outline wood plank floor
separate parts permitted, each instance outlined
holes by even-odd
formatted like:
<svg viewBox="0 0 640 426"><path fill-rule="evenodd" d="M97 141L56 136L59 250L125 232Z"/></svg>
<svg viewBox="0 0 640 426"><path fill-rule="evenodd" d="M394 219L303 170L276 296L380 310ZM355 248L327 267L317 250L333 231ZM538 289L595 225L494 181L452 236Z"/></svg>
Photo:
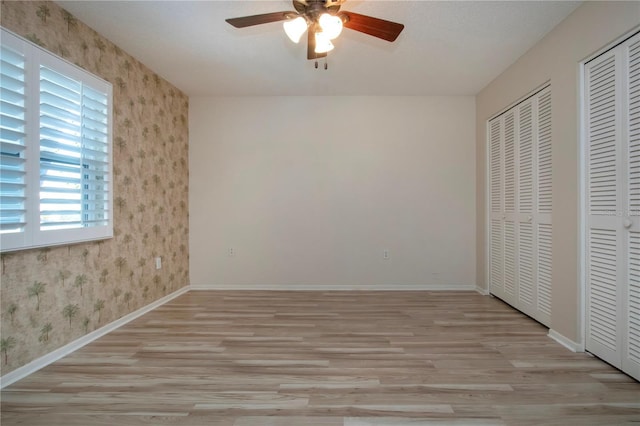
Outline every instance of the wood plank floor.
<svg viewBox="0 0 640 426"><path fill-rule="evenodd" d="M1 425L140 425L287 426L301 425L342 426L495 425L609 425L640 424L640 384L590 355L572 353L547 337L547 329L498 300L470 292L272 292L192 291L149 313L63 359L10 386L1 393Z"/></svg>

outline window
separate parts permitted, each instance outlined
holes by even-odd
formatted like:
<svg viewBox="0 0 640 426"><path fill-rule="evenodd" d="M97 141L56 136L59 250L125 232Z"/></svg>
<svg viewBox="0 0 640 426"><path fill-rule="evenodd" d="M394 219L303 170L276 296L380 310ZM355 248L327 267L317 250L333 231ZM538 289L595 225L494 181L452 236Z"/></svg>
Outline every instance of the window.
<svg viewBox="0 0 640 426"><path fill-rule="evenodd" d="M110 84L18 37L2 29L0 80L0 250L7 251L109 238L113 235L111 167L111 125L112 89Z"/></svg>

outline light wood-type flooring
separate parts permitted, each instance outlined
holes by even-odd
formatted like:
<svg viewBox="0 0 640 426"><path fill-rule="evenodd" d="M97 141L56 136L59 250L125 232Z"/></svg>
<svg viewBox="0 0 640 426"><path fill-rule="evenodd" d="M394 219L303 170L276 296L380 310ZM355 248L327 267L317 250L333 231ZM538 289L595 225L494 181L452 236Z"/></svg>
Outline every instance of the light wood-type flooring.
<svg viewBox="0 0 640 426"><path fill-rule="evenodd" d="M469 292L319 292L191 291L11 386L2 391L1 425L140 425L283 426L311 425L328 426L506 425L599 425L640 424L640 383L586 353L572 353L548 337L546 328L496 299Z"/></svg>

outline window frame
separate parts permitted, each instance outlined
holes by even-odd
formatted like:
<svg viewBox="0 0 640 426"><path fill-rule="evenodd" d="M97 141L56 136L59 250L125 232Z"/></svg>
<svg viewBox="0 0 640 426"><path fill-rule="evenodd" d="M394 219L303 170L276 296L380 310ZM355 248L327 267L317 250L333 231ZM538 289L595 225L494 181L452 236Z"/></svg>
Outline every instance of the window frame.
<svg viewBox="0 0 640 426"><path fill-rule="evenodd" d="M22 232L6 233L0 234L0 252L5 252L60 245L66 245L113 238L114 209L113 204L113 94L112 84L65 60L0 26L3 45L24 55L25 65L25 148L24 152L25 162L25 225ZM40 137L40 69L41 65L62 74L106 95L107 99L107 148L106 189L107 205L105 225L50 230L42 230L40 220Z"/></svg>

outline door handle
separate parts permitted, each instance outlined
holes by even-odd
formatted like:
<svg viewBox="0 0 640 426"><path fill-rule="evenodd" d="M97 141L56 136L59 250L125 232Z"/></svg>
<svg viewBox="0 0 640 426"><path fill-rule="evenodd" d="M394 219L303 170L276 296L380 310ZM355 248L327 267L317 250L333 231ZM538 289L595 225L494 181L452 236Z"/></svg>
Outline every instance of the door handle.
<svg viewBox="0 0 640 426"><path fill-rule="evenodd" d="M532 216L528 216L527 218L527 222L532 222L533 218Z"/></svg>
<svg viewBox="0 0 640 426"><path fill-rule="evenodd" d="M624 228L628 229L632 227L633 222L629 219L628 218L623 220L623 224Z"/></svg>

